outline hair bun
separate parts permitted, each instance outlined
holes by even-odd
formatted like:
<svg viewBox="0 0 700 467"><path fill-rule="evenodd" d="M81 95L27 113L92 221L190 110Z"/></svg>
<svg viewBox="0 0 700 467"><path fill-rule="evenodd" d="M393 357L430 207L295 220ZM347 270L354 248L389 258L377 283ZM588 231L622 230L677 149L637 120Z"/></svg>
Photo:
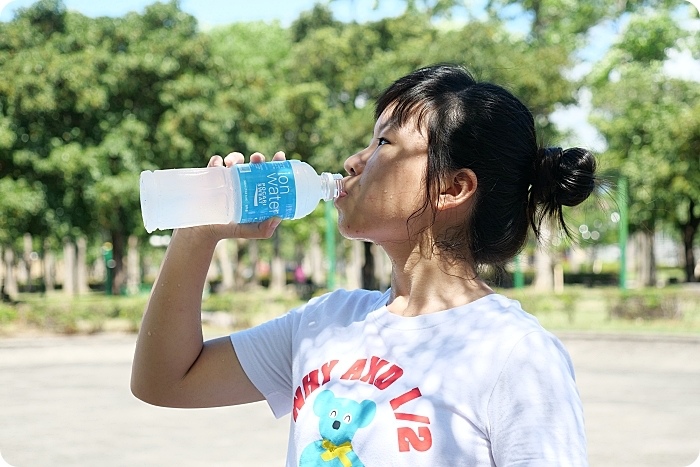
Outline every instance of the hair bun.
<svg viewBox="0 0 700 467"><path fill-rule="evenodd" d="M546 218L555 218L565 232L569 233L563 215L562 206L576 206L588 198L595 188L596 182L595 174L596 168L595 158L590 151L580 148L572 148L564 150L555 146L554 148L539 148L533 165L532 186L528 203L530 222L535 234L539 233L541 222Z"/></svg>
<svg viewBox="0 0 700 467"><path fill-rule="evenodd" d="M595 176L596 164L595 159L590 151L580 148L572 148L564 150L559 147L539 148L534 167L534 175L532 183L532 194L538 204L543 204L551 209L557 206L575 206L586 200L595 188Z"/></svg>

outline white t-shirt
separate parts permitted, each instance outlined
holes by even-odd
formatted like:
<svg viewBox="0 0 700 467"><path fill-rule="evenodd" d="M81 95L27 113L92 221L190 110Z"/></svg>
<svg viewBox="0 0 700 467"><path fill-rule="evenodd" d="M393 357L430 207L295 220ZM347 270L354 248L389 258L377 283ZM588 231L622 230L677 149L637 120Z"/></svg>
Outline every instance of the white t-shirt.
<svg viewBox="0 0 700 467"><path fill-rule="evenodd" d="M496 293L454 309L408 318L395 315L385 308L390 293L337 290L260 326L230 335L234 347L245 373L265 397L276 417L292 413L286 466L408 466L412 467L467 466L587 466L586 444L581 401L575 383L571 359L559 340L541 327L535 318L522 310L519 303Z"/></svg>

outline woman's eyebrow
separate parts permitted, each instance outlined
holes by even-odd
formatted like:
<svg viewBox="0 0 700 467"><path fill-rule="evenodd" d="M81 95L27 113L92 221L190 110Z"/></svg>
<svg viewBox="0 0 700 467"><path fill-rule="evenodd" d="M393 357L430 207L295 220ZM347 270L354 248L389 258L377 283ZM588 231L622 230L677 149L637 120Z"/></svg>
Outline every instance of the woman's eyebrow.
<svg viewBox="0 0 700 467"><path fill-rule="evenodd" d="M382 132L387 130L393 128L394 126L390 119L386 119L380 123L379 120L375 126L375 132L374 130L375 135L381 134Z"/></svg>

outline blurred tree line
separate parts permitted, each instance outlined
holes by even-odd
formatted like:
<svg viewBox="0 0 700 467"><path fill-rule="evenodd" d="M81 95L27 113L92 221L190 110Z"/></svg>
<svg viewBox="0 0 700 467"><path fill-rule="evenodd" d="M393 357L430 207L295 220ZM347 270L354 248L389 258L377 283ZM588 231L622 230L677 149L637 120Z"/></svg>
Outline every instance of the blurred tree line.
<svg viewBox="0 0 700 467"><path fill-rule="evenodd" d="M416 68L438 62L464 63L478 78L504 84L532 108L544 143L554 144L562 138L549 118L556 107L574 104L583 88L593 92L596 123L610 147L600 158L612 177L623 175L631 181L631 228L651 233L661 225L674 226L686 246L686 280L695 280L693 248L700 218L700 82L670 77L663 68L669 50L691 51L698 60L698 37L678 27L670 15L690 6L680 0L645 0L572 2L565 0L489 0L484 14L459 22L452 15L464 6L457 0L407 0L403 15L362 24L337 22L327 5L319 4L285 28L278 23L238 23L204 32L175 2L151 4L142 14L132 13L120 18L90 18L67 10L60 0L41 0L0 25L0 242L6 282L20 259L26 266L36 254L43 263L44 288L52 289L55 255L62 256L67 269L62 286L70 292L83 291L87 279L79 266L96 259L103 244L111 249L115 294L125 288L128 252L149 250L140 216L138 176L141 170L204 166L212 154L286 151L288 157L306 160L319 170L339 171L345 158L366 145L372 126L373 98L396 78ZM325 228L322 215L316 214L306 222L285 223L269 247L273 256L307 256ZM587 76L573 79L569 72L577 64L580 51L596 43L595 27L612 22L627 24L621 38ZM221 264L259 255L256 242L237 242L232 261L225 253ZM370 265L373 251L368 243L360 252L342 253ZM514 16L526 19L526 31L515 32L507 26ZM372 274L367 274L363 285L371 286Z"/></svg>

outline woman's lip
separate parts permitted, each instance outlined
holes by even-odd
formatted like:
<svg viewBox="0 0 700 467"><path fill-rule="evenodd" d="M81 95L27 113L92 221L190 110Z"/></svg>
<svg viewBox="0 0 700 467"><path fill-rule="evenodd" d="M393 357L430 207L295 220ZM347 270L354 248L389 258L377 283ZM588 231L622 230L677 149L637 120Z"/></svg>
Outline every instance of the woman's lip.
<svg viewBox="0 0 700 467"><path fill-rule="evenodd" d="M337 208L337 203L343 198L347 197L348 196L348 192L347 192L345 187L345 183L343 183L343 187L340 191L338 197L336 197L333 201Z"/></svg>
<svg viewBox="0 0 700 467"><path fill-rule="evenodd" d="M346 176L343 180L342 187L339 194L338 198L340 198L344 197L348 195L347 188L347 184L350 179L351 178Z"/></svg>
<svg viewBox="0 0 700 467"><path fill-rule="evenodd" d="M337 207L337 203L344 198L348 196L347 194L344 190L340 192L338 197L337 197L333 200L334 206L335 204Z"/></svg>

